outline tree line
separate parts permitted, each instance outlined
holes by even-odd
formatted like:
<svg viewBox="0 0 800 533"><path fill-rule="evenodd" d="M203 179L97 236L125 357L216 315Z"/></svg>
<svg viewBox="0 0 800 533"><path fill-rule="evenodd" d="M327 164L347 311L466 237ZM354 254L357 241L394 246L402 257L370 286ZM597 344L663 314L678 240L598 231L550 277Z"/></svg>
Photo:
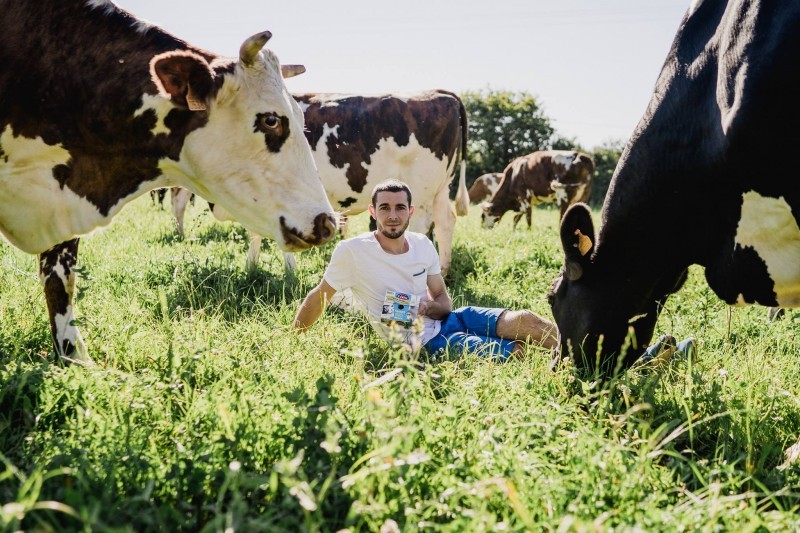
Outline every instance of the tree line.
<svg viewBox="0 0 800 533"><path fill-rule="evenodd" d="M624 140L610 140L590 150L580 146L576 140L565 137L557 132L550 118L545 115L535 97L525 92L516 93L508 91L486 89L481 91L470 91L459 95L466 108L469 122L467 152L467 188L481 175L490 172L501 172L515 158L540 150L577 150L592 155L596 168L593 176L590 203L595 207L601 206L611 178L624 146Z"/></svg>

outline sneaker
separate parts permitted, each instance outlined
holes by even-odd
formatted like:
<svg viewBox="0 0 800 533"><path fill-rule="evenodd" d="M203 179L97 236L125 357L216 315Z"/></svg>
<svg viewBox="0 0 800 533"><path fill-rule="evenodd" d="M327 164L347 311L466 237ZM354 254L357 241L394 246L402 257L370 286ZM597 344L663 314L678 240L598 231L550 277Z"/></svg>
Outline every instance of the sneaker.
<svg viewBox="0 0 800 533"><path fill-rule="evenodd" d="M646 349L644 353L636 362L634 366L644 365L649 363L660 364L670 359L676 349L676 342L673 336L668 334L664 334L653 344Z"/></svg>
<svg viewBox="0 0 800 533"><path fill-rule="evenodd" d="M696 361L696 356L697 344L695 338L689 337L679 342L676 346L676 354L680 354L682 357L686 357L687 360Z"/></svg>

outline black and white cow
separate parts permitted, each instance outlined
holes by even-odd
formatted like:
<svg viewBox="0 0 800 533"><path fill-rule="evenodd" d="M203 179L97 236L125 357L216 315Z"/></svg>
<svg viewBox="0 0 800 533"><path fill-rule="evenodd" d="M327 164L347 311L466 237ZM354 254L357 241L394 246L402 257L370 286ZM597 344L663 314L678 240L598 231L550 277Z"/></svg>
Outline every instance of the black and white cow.
<svg viewBox="0 0 800 533"><path fill-rule="evenodd" d="M56 354L86 360L87 351L75 325L72 301L79 237L108 224L126 203L154 188L179 185L224 206L249 229L273 237L284 250L297 251L327 242L333 235L336 223L303 134L303 113L286 90L282 77L299 69L282 68L273 52L262 48L270 36L269 31L251 37L242 44L239 58L222 58L192 46L104 0L43 0L35 2L3 1L0 23L0 231L10 243L28 253L38 254Z"/></svg>
<svg viewBox="0 0 800 533"><path fill-rule="evenodd" d="M581 204L570 207L562 222L561 237L565 254L565 267L553 287L549 298L560 333L561 356L572 355L579 366L610 374L626 341L631 343L621 362L628 367L650 342L662 305L685 281L689 264L704 265L708 284L721 299L732 305L755 303L768 306L800 306L800 183L793 154L800 144L800 107L797 96L800 85L800 3L781 0L706 0L694 2L685 15L656 85L651 102L621 158L604 202L602 223L596 237L589 210Z"/></svg>
<svg viewBox="0 0 800 533"><path fill-rule="evenodd" d="M388 178L400 179L410 186L416 211L408 229L427 234L432 228L437 241L443 273L447 274L451 261L452 239L457 215L466 215L469 203L465 182L465 161L467 130L467 116L462 102L455 94L441 90L432 90L409 95L393 94L374 96L347 94L312 93L293 95L305 112L306 132L325 190L332 205L344 215L355 215L367 210L374 185ZM454 213L449 198L449 188L460 162L460 175ZM259 236L252 234L248 265L257 263L261 242ZM180 208L175 214L180 227L188 194L179 197ZM214 215L224 221L228 216L214 205ZM285 256L286 265L292 269L295 263L291 256Z"/></svg>

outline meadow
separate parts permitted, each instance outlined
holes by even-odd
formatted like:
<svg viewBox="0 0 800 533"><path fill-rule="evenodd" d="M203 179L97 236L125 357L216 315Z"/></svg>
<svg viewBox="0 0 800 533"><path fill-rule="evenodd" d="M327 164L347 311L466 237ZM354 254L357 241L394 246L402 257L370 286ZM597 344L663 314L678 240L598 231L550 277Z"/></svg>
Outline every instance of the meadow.
<svg viewBox="0 0 800 533"><path fill-rule="evenodd" d="M266 242L259 269L246 271L247 235L239 225L214 221L201 201L187 213L187 238L178 238L169 211L154 207L146 196L126 207L112 225L81 242L78 315L94 366L54 365L45 305L33 257L0 243L0 530L65 531L647 531L773 531L799 528L800 467L784 459L784 451L800 439L800 383L798 367L800 312L789 310L781 321L768 322L764 307L727 308L706 286L701 268L692 267L687 285L667 302L656 332L698 339L698 359L676 358L659 367L641 367L606 385L582 378L567 366L551 372L549 352L530 346L524 357L501 364L469 354L433 359L385 344L361 319L333 310L304 335L291 332L290 324L300 300L320 279L333 244L298 255L298 272L285 275L281 256ZM451 294L456 305L525 307L549 317L545 295L562 264L555 209L534 209L534 230L512 229L510 215L492 230L481 229L478 208L456 226ZM351 227L363 230L367 221L359 217Z"/></svg>

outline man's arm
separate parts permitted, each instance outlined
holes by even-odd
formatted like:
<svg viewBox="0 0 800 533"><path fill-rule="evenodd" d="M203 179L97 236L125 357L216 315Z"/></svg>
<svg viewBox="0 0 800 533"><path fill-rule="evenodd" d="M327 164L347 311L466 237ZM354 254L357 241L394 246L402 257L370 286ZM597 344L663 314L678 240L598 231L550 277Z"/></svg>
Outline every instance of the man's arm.
<svg viewBox="0 0 800 533"><path fill-rule="evenodd" d="M436 274L427 276L427 286L428 294L431 299L430 301L420 303L419 314L435 319L439 319L443 318L452 311L452 301L447 291L445 283L441 274Z"/></svg>
<svg viewBox="0 0 800 533"><path fill-rule="evenodd" d="M326 305L334 295L337 292L323 279L319 285L310 291L300 306L297 312L294 320L292 326L301 332L306 330L312 326L319 318L322 314Z"/></svg>

